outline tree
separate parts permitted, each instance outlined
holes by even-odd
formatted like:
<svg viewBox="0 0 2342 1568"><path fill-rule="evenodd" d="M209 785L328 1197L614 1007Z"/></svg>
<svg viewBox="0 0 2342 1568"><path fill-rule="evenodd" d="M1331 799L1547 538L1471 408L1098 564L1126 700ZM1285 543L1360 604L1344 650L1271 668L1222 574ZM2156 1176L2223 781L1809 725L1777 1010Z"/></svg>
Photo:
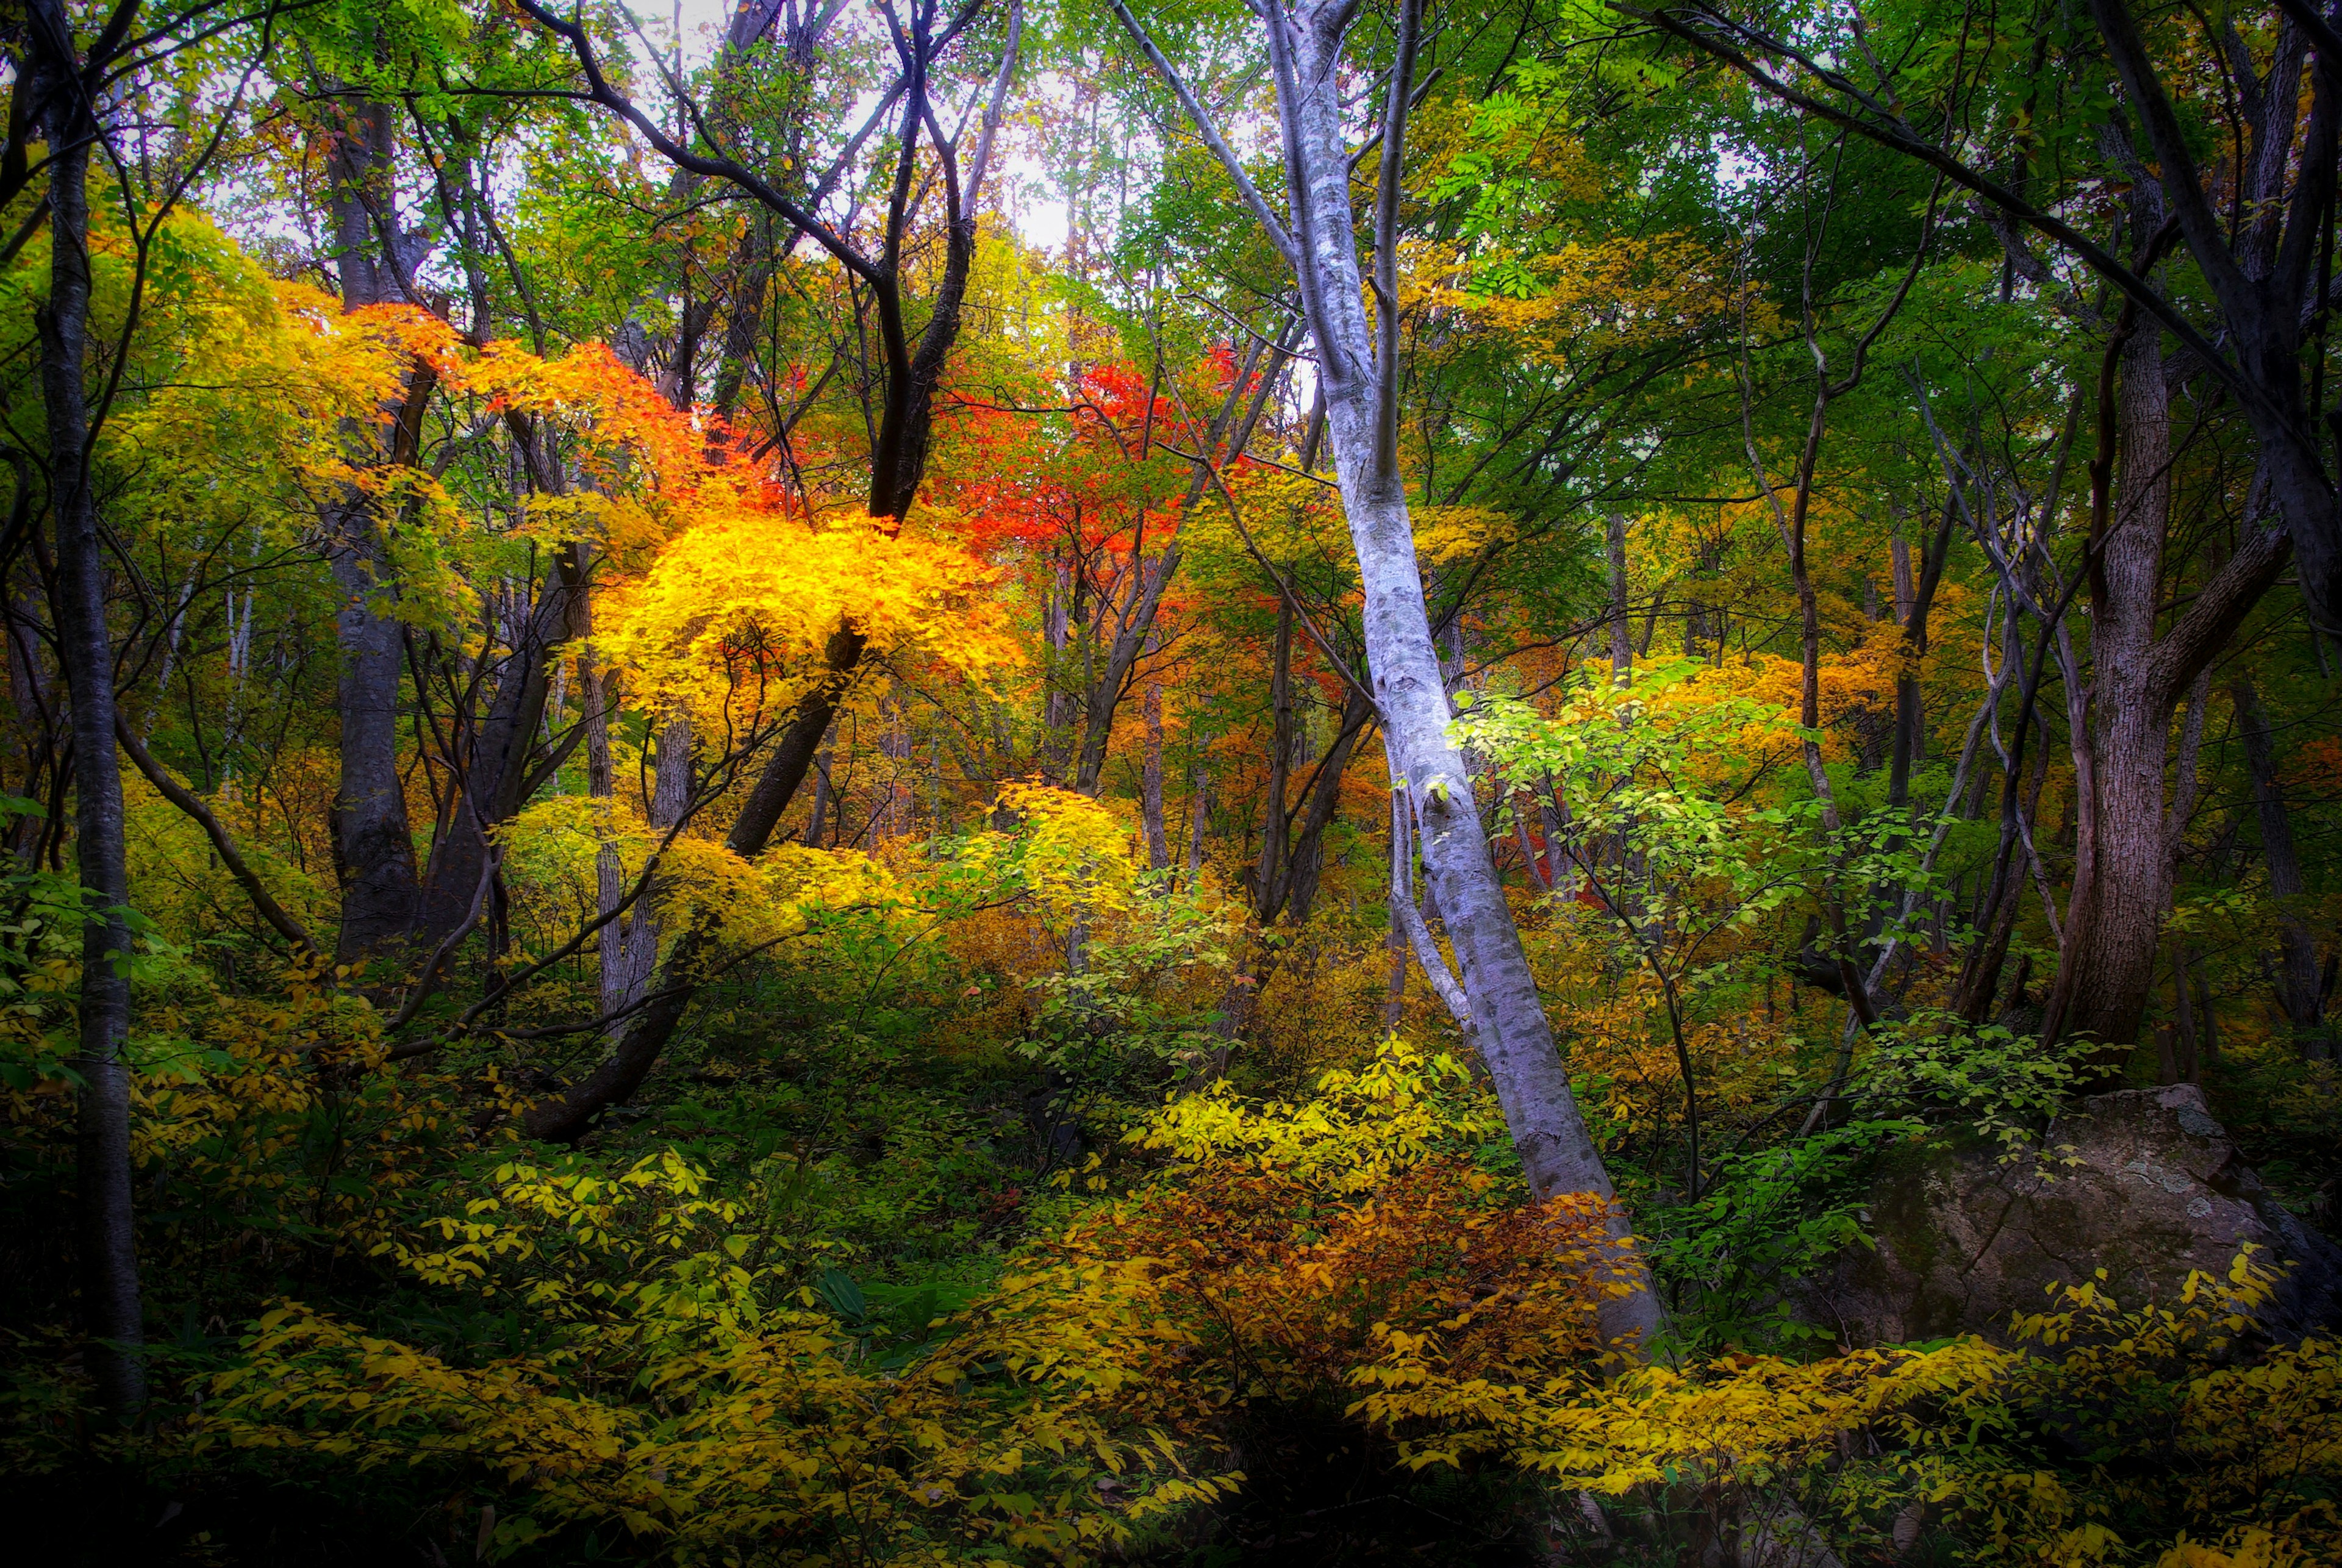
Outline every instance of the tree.
<svg viewBox="0 0 2342 1568"><path fill-rule="evenodd" d="M1613 1188L1574 1099L1487 846L1465 758L1450 736L1448 695L1431 632L1399 456L1399 219L1407 125L1415 99L1423 13L1415 0L1401 4L1376 130L1378 170L1371 231L1371 277L1362 276L1349 177L1354 163L1341 87L1355 9L1324 1L1294 5L1278 0L1262 12L1286 184L1285 217L1275 212L1213 118L1127 7L1116 0L1116 15L1166 81L1292 272L1316 358L1327 430L1366 599L1364 634L1378 713L1418 824L1426 876L1455 940L1476 1032L1534 1190L1540 1197L1581 1192L1607 1202ZM1606 1313L1604 1332L1616 1341L1647 1341L1658 1329L1656 1299L1645 1286ZM1372 284L1371 322L1363 305Z"/></svg>

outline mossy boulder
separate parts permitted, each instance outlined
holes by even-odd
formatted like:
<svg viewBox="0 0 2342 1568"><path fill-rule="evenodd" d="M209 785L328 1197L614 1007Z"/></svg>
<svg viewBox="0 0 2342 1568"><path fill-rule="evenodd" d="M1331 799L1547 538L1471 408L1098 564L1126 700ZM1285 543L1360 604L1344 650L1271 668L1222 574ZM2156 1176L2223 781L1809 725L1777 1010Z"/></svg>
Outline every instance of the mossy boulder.
<svg viewBox="0 0 2342 1568"><path fill-rule="evenodd" d="M2046 1310L2051 1286L2106 1273L2104 1288L2124 1305L2172 1297L2191 1269L2222 1276L2247 1243L2260 1261L2287 1269L2284 1283L2264 1315L2264 1328L2282 1339L2342 1322L2342 1250L2282 1207L2242 1158L2192 1084L2091 1096L2053 1124L2039 1143L2012 1160L2001 1146L1937 1136L1903 1152L1877 1177L1868 1201L1869 1229L1877 1248L1850 1248L1827 1273L1805 1282L1803 1314L1852 1346L1917 1341L1970 1332L2006 1341L2016 1315Z"/></svg>

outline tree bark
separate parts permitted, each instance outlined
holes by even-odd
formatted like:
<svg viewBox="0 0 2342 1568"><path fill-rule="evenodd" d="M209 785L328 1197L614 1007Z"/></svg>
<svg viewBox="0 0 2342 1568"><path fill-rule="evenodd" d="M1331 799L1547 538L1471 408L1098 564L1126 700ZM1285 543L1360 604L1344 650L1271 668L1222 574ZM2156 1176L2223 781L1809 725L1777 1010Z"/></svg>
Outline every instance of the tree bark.
<svg viewBox="0 0 2342 1568"><path fill-rule="evenodd" d="M1142 809L1150 869L1160 873L1169 867L1171 860L1165 819L1164 782L1164 755L1165 730L1161 684L1150 681L1145 688L1144 713L1146 738L1142 774Z"/></svg>
<svg viewBox="0 0 2342 1568"><path fill-rule="evenodd" d="M2092 727L2087 798L2077 802L2080 844L2058 985L2051 1006L2068 1030L2117 1048L2136 1044L2149 990L2172 869L2165 840L2166 767L2175 694L2158 692L2152 655L2170 501L2169 399L2157 333L2144 328L2134 333L2122 350L2116 504L2091 575Z"/></svg>
<svg viewBox="0 0 2342 1568"><path fill-rule="evenodd" d="M344 963L395 958L415 929L420 895L409 816L398 762L399 696L405 672L405 630L383 597L393 593L383 522L371 501L354 493L329 505L325 522L341 604L336 616L340 778L333 810L335 864L343 901L336 956ZM355 310L398 297L395 255L384 237L395 232L392 191L395 149L388 106L335 99L333 111L340 121L327 132L327 203L345 310ZM384 411L387 429L375 432L382 454L393 464L415 461L421 418L435 379L418 365L399 405Z"/></svg>
<svg viewBox="0 0 2342 1568"><path fill-rule="evenodd" d="M1271 657L1270 707L1271 721L1267 774L1264 793L1261 850L1251 878L1256 917L1266 926L1284 904L1284 884L1288 855L1289 814L1286 804L1295 742L1295 718L1290 672L1294 626L1291 604L1280 600Z"/></svg>
<svg viewBox="0 0 2342 1568"><path fill-rule="evenodd" d="M48 194L52 238L50 294L37 314L56 572L53 609L70 706L75 844L87 915L84 923L75 1069L80 1076L76 1171L83 1319L90 1343L86 1356L103 1404L119 1419L144 1404L143 1329L132 1190L129 1067L124 1057L130 1008L128 902L124 804L117 750L114 652L106 613L104 557L92 478L86 370L92 276L87 187L89 151L101 134L67 16L58 0L33 0L29 29L36 68L50 90L51 143Z"/></svg>
<svg viewBox="0 0 2342 1568"><path fill-rule="evenodd" d="M1359 309L1367 287L1359 265L1350 186L1353 165L1343 123L1343 42L1355 11L1332 0L1276 0L1262 8L1276 84L1292 226L1290 234L1253 192L1248 197L1293 265L1317 354L1335 469L1365 593L1363 624L1375 694L1401 784L1416 805L1426 876L1455 942L1481 1048L1532 1191L1540 1198L1581 1193L1608 1207L1612 1232L1623 1246L1630 1228L1572 1094L1505 894L1496 876L1466 761L1449 735L1450 708L1426 609L1396 444L1399 344L1396 221L1404 138L1421 15L1417 0L1404 0L1384 123L1375 234L1375 327ZM1602 1332L1611 1341L1645 1344L1660 1328L1659 1304L1638 1272L1641 1287L1605 1303ZM1242 191L1252 192L1240 161L1222 153Z"/></svg>
<svg viewBox="0 0 2342 1568"><path fill-rule="evenodd" d="M1622 513L1612 512L1606 516L1606 553L1609 599L1608 627L1613 686L1624 689L1631 684L1633 652L1628 606L1628 583L1626 549L1626 520Z"/></svg>
<svg viewBox="0 0 2342 1568"><path fill-rule="evenodd" d="M2324 989L2316 930L2306 918L2303 902L2307 889L2278 772L2269 719L2248 676L2239 676L2229 685L2245 748L2270 893L2277 904L2279 950L2275 992L2303 1056L2320 1061L2333 1053L2324 1016Z"/></svg>
<svg viewBox="0 0 2342 1568"><path fill-rule="evenodd" d="M420 951L432 951L465 919L488 859L491 834L526 805L523 789L536 771L530 765L547 708L553 664L580 625L585 588L581 547L574 543L560 549L548 569L496 677L495 694L477 726L461 725L472 736L445 830L430 858L419 893L415 944Z"/></svg>
<svg viewBox="0 0 2342 1568"><path fill-rule="evenodd" d="M866 256L739 164L694 152L672 139L608 85L583 25L522 0L523 13L568 42L598 102L629 122L677 166L728 179L836 255L872 290L885 368L869 464L866 511L878 526L899 530L924 477L931 439L935 394L958 332L977 240L978 206L1007 85L1021 46L1022 5L1011 0L1001 62L976 128L976 144L964 173L950 144L940 145L944 253L926 325L914 341L905 323L901 285L910 205L899 198L890 209L884 246L876 257ZM611 1055L584 1080L525 1113L524 1132L535 1138L574 1143L607 1107L622 1103L645 1081L705 980L719 932L700 921L677 935L651 983L651 1001L632 1019ZM863 662L868 638L861 629L843 624L827 638L820 674L787 720L725 842L744 860L761 855L801 785ZM932 124L928 88L936 16L927 13L912 20L896 173L898 186L907 192L919 130Z"/></svg>
<svg viewBox="0 0 2342 1568"><path fill-rule="evenodd" d="M601 1004L605 1014L616 1014L639 1000L655 968L661 935L656 903L662 889L655 884L627 914L604 929L606 934L624 931L615 942L606 940L600 983ZM693 784L693 726L687 715L676 715L660 728L647 824L659 836L680 821L689 804Z"/></svg>

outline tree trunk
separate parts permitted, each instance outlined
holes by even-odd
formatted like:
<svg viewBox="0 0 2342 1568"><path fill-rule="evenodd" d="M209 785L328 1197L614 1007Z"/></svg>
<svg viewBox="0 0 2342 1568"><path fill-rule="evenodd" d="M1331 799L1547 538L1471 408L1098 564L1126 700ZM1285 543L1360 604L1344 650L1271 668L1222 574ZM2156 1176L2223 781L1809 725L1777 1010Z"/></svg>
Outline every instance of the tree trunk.
<svg viewBox="0 0 2342 1568"><path fill-rule="evenodd" d="M2279 780L2269 720L2248 677L2239 675L2230 686L2246 753L2270 891L2277 904L2279 959L2276 974L2276 994L2303 1055L2319 1061L2333 1054L2324 1018L2324 990L2316 930L2304 916L2306 886L2287 804Z"/></svg>
<svg viewBox="0 0 2342 1568"><path fill-rule="evenodd" d="M1208 823L1210 776L1200 744L1192 769L1189 841L1186 865L1187 881L1191 888L1199 875L1204 861Z"/></svg>
<svg viewBox="0 0 2342 1568"><path fill-rule="evenodd" d="M498 674L494 697L473 734L445 832L429 859L419 898L415 946L429 953L461 924L475 903L479 879L487 873L491 835L526 805L524 789L533 775L532 755L545 720L555 660L578 627L584 583L579 545L564 546L549 568Z"/></svg>
<svg viewBox="0 0 2342 1568"><path fill-rule="evenodd" d="M1318 354L1336 476L1364 589L1363 625L1376 701L1400 776L1416 806L1426 876L1454 940L1480 1045L1531 1189L1540 1199L1576 1193L1610 1206L1612 1232L1623 1243L1630 1229L1573 1096L1508 904L1495 873L1466 761L1449 735L1450 707L1430 626L1397 451L1396 191L1418 10L1404 7L1406 64L1393 72L1376 231L1377 334L1367 330L1350 190L1352 163L1343 123L1343 37L1353 11L1326 0L1290 7L1280 0L1266 7L1294 223L1291 253ZM1605 1338L1646 1343L1660 1326L1658 1304L1646 1284L1603 1308Z"/></svg>
<svg viewBox="0 0 2342 1568"><path fill-rule="evenodd" d="M2084 798L2077 799L2077 866L2067 911L2058 979L2049 1007L2051 1027L2099 1041L2111 1066L2139 1040L2170 884L2171 864L2166 839L2166 767L2176 692L2163 689L2154 656L2162 559L2170 504L2169 397L2157 333L2142 325L2121 349L2115 504L2091 582L2092 698Z"/></svg>
<svg viewBox="0 0 2342 1568"><path fill-rule="evenodd" d="M336 956L346 964L371 957L394 958L415 929L420 893L398 751L399 695L405 671L405 627L390 612L385 597L394 588L382 524L370 499L353 493L327 508L326 532L342 603L336 617L340 779L334 807L335 853L343 905ZM395 231L393 134L387 105L335 100L336 125L327 132L327 201L345 309L354 310L399 297L393 254L382 237ZM416 431L435 378L418 365L401 406L385 411L388 430L376 430L377 450L394 463L413 460Z"/></svg>
<svg viewBox="0 0 2342 1568"><path fill-rule="evenodd" d="M656 902L663 889L656 883L626 915L604 931L624 930L622 938L616 944L606 944L601 982L601 1004L605 1014L616 1014L639 1000L655 967L661 934ZM691 798L693 781L693 726L687 715L674 716L659 732L648 824L655 838L680 822Z"/></svg>
<svg viewBox="0 0 2342 1568"><path fill-rule="evenodd" d="M1290 604L1280 600L1271 662L1270 704L1271 724L1267 775L1264 793L1262 844L1251 882L1256 917L1266 926L1283 905L1288 852L1289 816L1286 805L1294 744L1295 717L1291 692L1290 670L1294 625Z"/></svg>
<svg viewBox="0 0 2342 1568"><path fill-rule="evenodd" d="M1172 864L1165 821L1164 782L1164 754L1165 734L1162 692L1159 683L1150 681L1145 688L1144 712L1146 737L1142 776L1142 808L1150 869L1160 873Z"/></svg>
<svg viewBox="0 0 2342 1568"><path fill-rule="evenodd" d="M1929 617L1933 601L1947 559L1957 502L1948 496L1936 538L1925 544L1916 579L1909 545L1899 531L1891 542L1896 616L1901 630L1900 662L1897 676L1895 732L1890 764L1889 804L1898 812L1908 805L1911 770L1925 755L1926 718L1919 674L1928 649Z"/></svg>
<svg viewBox="0 0 2342 1568"><path fill-rule="evenodd" d="M104 558L92 483L86 364L92 275L86 181L90 146L100 135L74 51L70 22L58 0L34 0L35 66L52 86L50 188L51 294L37 314L56 566L54 612L70 706L75 835L79 877L93 916L84 923L75 1070L80 1075L76 1180L80 1214L78 1246L88 1363L105 1408L125 1418L145 1402L142 1320L132 1192L129 1067L124 1058L130 1009L128 903L123 796L115 737L115 659L106 614Z"/></svg>
<svg viewBox="0 0 2342 1568"><path fill-rule="evenodd" d="M1608 626L1613 686L1623 688L1630 684L1633 656L1628 605L1628 584L1626 547L1627 522L1622 513L1611 512L1606 518L1606 551L1609 602Z"/></svg>

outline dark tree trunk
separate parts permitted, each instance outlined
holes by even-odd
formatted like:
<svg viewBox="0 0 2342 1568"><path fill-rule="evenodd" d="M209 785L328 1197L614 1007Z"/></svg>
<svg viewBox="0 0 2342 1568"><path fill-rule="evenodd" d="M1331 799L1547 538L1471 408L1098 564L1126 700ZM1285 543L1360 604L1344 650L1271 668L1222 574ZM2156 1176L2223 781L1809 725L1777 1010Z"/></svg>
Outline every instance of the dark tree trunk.
<svg viewBox="0 0 2342 1568"><path fill-rule="evenodd" d="M2119 387L2118 476L2115 505L2091 578L2094 733L2085 799L2077 801L2077 866L2067 914L2059 981L2051 1009L2068 1031L2120 1049L2136 1044L2150 988L2172 868L2165 838L2166 778L2170 724L2177 693L2160 691L2153 655L2163 554L2170 507L2169 398L2157 332L2142 327L2123 345Z"/></svg>
<svg viewBox="0 0 2342 1568"><path fill-rule="evenodd" d="M578 545L565 546L547 572L498 675L487 712L475 726L467 726L471 738L445 831L433 850L420 893L415 946L432 952L462 924L475 904L479 881L489 873L489 843L494 830L510 822L526 804L525 788L537 773L534 750L546 714L554 664L582 622L584 581Z"/></svg>
<svg viewBox="0 0 2342 1568"><path fill-rule="evenodd" d="M2300 1051L2310 1059L2324 1059L2333 1053L2324 1016L2324 989L2316 930L2305 914L2304 899L2307 890L2278 772L2268 717L2248 677L2240 676L2229 685L2244 744L2270 891L2277 904L2279 951L2275 992Z"/></svg>
<svg viewBox="0 0 2342 1568"><path fill-rule="evenodd" d="M1633 656L1628 601L1628 585L1626 546L1626 521L1623 514L1613 512L1607 515L1606 538L1608 575L1608 636L1613 684L1623 688L1630 683Z"/></svg>
<svg viewBox="0 0 2342 1568"><path fill-rule="evenodd" d="M944 256L927 321L914 343L906 326L901 289L906 221L890 221L884 248L876 259L864 255L737 165L711 164L659 134L650 138L677 165L729 179L802 231L815 232L833 255L846 258L874 295L885 371L869 471L867 514L883 526L900 527L924 476L931 434L934 394L957 334L976 242L979 200L1009 78L1020 47L1022 12L1012 0L1001 68L994 82L964 175L956 155L944 158ZM706 977L720 933L704 921L679 933L650 984L650 1003L630 1021L611 1055L583 1081L527 1110L521 1121L531 1137L569 1143L583 1135L603 1111L627 1099L646 1078ZM829 636L821 674L787 720L727 837L726 847L746 860L761 854L800 787L862 663L868 641L863 631L846 624ZM914 19L899 172L906 185L919 129L931 113L927 75L935 17ZM525 0L524 13L566 40L584 65L593 59L593 45L582 27ZM606 88L601 102L616 109Z"/></svg>
<svg viewBox="0 0 2342 1568"><path fill-rule="evenodd" d="M1925 542L1916 582L1908 545L1898 533L1893 543L1897 617L1901 628L1901 662L1896 684L1896 719L1890 765L1889 804L1899 811L1908 805L1910 775L1914 764L1924 759L1926 718L1919 674L1927 650L1931 604L1946 565L1957 503L1947 496L1943 517L1932 540Z"/></svg>
<svg viewBox="0 0 2342 1568"><path fill-rule="evenodd" d="M336 956L344 962L397 958L415 925L420 898L411 828L398 759L398 719L405 659L405 627L390 611L388 596L396 591L387 556L385 524L369 499L352 493L326 509L325 530L342 604L336 617L340 779L334 807L334 844L343 908ZM345 309L352 310L399 298L395 251L386 238L396 231L392 192L395 150L388 106L336 98L331 111L339 118L327 133L327 201ZM388 430L377 434L388 461L413 463L434 377L420 365L412 373L404 404L385 412Z"/></svg>
<svg viewBox="0 0 2342 1568"><path fill-rule="evenodd" d="M71 711L75 838L79 875L91 914L84 927L78 1017L79 1129L76 1169L83 1317L89 1340L88 1361L103 1403L115 1416L127 1416L145 1402L142 1320L132 1192L129 1067L123 1055L129 1023L127 888L123 794L115 740L115 660L106 613L104 558L92 483L86 363L92 277L86 183L90 148L101 134L72 41L71 23L58 0L33 0L33 58L51 94L50 225L52 235L51 288L38 318L55 565L54 613Z"/></svg>
<svg viewBox="0 0 2342 1568"><path fill-rule="evenodd" d="M1291 691L1291 660L1294 626L1291 605L1281 599L1271 655L1270 705L1271 719L1267 776L1264 792L1262 845L1251 879L1255 914L1264 925L1272 922L1284 902L1290 819L1286 801L1295 740L1295 712Z"/></svg>
<svg viewBox="0 0 2342 1568"><path fill-rule="evenodd" d="M1160 873L1172 864L1165 818L1164 781L1164 754L1165 732L1161 684L1150 681L1145 689L1144 708L1146 738L1142 774L1142 809L1150 869Z"/></svg>

